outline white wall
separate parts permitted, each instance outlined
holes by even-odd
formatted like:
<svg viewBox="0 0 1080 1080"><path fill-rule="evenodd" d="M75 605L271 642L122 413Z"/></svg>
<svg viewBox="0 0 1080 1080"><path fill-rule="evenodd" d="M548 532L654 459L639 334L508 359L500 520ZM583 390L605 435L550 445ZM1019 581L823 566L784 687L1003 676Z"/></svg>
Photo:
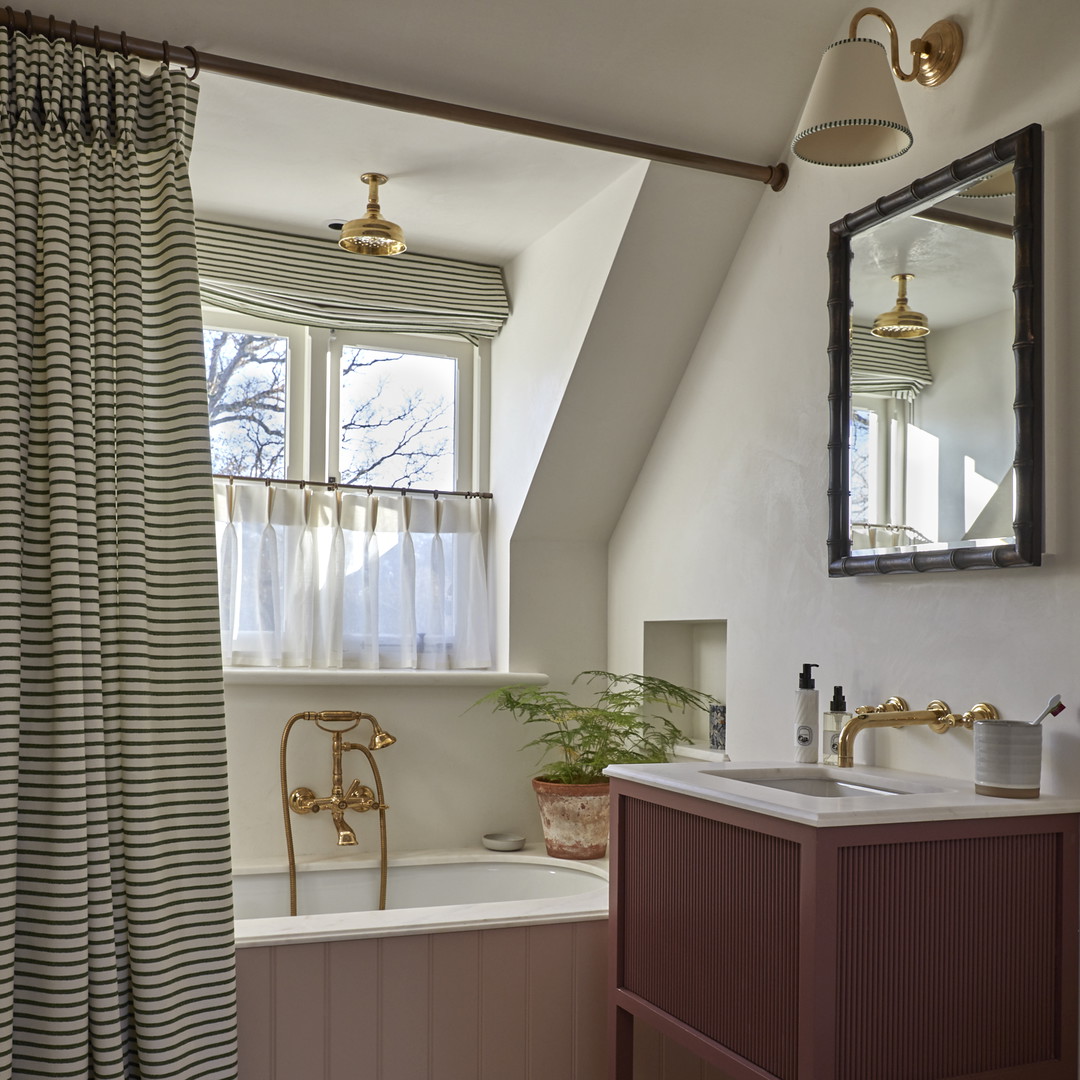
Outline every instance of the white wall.
<svg viewBox="0 0 1080 1080"><path fill-rule="evenodd" d="M283 863L285 854L279 779L279 745L287 720L298 711L351 710L369 712L399 741L374 755L386 790L388 843L392 853L479 846L482 834L495 831L519 832L534 840L541 839L535 801L528 779L537 763L534 751L519 751L528 738L522 726L506 715L470 706L490 688L477 685L409 685L391 678L378 685L288 682L265 679L260 683L226 683L226 708L234 862L240 865ZM346 814L359 839L356 847L336 847L336 831L328 813L291 816L297 857L367 857L378 853L378 814ZM289 731L288 787L309 786L319 797L331 794L331 737L303 719ZM346 789L355 777L375 788L364 754L354 750L343 755L343 781ZM367 744L371 730L366 724L347 738Z"/></svg>
<svg viewBox="0 0 1080 1080"><path fill-rule="evenodd" d="M973 534L978 537L1012 535L1012 477L1010 472L1015 450L1015 421L1013 411L1015 368L1012 352L1015 324L1012 309L930 334L927 340L927 357L935 381L915 399L914 424L936 438L939 503L935 512L939 522L938 539L961 540L969 528L965 516L965 459L973 460L975 471L990 491L1004 480L1009 496L1001 501L1005 516L998 528Z"/></svg>
<svg viewBox="0 0 1080 1080"><path fill-rule="evenodd" d="M893 163L862 169L827 170L795 162L787 190L762 200L609 548L609 661L615 668L636 669L641 662L645 621L727 619L728 748L735 758L791 758L793 692L800 663L816 661L823 705L834 682L846 685L849 705L875 703L897 693L919 707L939 696L961 711L978 701L992 701L1008 719L1032 717L1057 690L1070 707L1047 727L1044 789L1080 794L1080 618L1080 569L1076 544L1080 503L1073 491L1078 452L1073 416L1080 404L1072 346L1080 333L1080 310L1071 301L1080 253L1080 223L1075 178L1080 160L1080 68L1075 61L1078 21L1074 0L1046 0L1039 4L961 0L950 13L964 27L966 54L951 81L933 91L910 84L900 89L916 139L914 149ZM826 577L827 291L828 223L991 141L1033 122L1047 130L1047 372L1050 552L1041 568L834 580ZM972 776L971 733L909 730L875 733L877 763L961 777ZM944 14L937 4L918 0L899 13L904 41ZM655 511L657 491L678 511L679 526Z"/></svg>

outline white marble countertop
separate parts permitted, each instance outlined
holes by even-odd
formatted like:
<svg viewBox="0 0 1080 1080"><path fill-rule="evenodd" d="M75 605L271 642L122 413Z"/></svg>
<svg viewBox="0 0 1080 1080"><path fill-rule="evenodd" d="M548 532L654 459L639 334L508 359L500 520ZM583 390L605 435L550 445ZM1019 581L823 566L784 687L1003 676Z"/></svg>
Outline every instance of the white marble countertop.
<svg viewBox="0 0 1080 1080"><path fill-rule="evenodd" d="M997 798L975 794L973 781L864 766L849 768L776 762L726 762L685 761L659 764L609 766L605 775L817 827L826 827L942 820L1044 815L1080 812L1080 798L1043 795L1036 799ZM892 789L888 792L828 797L808 795L751 782L755 779L780 779L789 776L827 779Z"/></svg>

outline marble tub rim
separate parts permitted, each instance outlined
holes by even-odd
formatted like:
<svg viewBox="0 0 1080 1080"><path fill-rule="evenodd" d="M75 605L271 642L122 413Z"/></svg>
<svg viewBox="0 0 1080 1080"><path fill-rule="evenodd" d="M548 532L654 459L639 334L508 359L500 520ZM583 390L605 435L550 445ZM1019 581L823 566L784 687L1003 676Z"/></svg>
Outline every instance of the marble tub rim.
<svg viewBox="0 0 1080 1080"><path fill-rule="evenodd" d="M565 897L411 908L386 911L369 911L235 920L235 944L238 949L314 942L471 931L515 926L603 920L608 918L609 896L608 859L581 861L549 858L541 842L515 852L494 852L481 846L390 854L390 870L395 866L499 861L558 866L583 871L597 877L597 889ZM298 871L377 867L375 856L349 854L298 860ZM233 876L287 872L282 861L251 863L234 862Z"/></svg>

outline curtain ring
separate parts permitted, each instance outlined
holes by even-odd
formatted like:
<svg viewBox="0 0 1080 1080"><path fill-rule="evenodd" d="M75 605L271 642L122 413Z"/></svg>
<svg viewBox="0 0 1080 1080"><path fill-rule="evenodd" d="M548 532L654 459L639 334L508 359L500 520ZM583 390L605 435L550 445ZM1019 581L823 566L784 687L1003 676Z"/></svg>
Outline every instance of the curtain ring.
<svg viewBox="0 0 1080 1080"><path fill-rule="evenodd" d="M10 37L14 32L14 14L13 9L9 6L5 6L5 27Z"/></svg>
<svg viewBox="0 0 1080 1080"><path fill-rule="evenodd" d="M162 47L163 63L167 68L171 66L171 49L168 41L162 41Z"/></svg>
<svg viewBox="0 0 1080 1080"><path fill-rule="evenodd" d="M126 31L120 31L120 53L126 60L129 56Z"/></svg>
<svg viewBox="0 0 1080 1080"><path fill-rule="evenodd" d="M48 18L48 23L47 36L50 42L55 41L56 40L55 25L55 18L51 13Z"/></svg>
<svg viewBox="0 0 1080 1080"><path fill-rule="evenodd" d="M26 21L26 27L24 32L29 36L33 31L32 25L33 21L33 17L31 12L28 8L24 13L24 17Z"/></svg>
<svg viewBox="0 0 1080 1080"><path fill-rule="evenodd" d="M97 54L100 55L102 48L100 36L100 27L95 24L93 28L93 46Z"/></svg>
<svg viewBox="0 0 1080 1080"><path fill-rule="evenodd" d="M194 81L199 75L201 68L201 64L199 56L194 47L188 45L183 47L189 51L194 61L194 66L191 73L188 77L188 81Z"/></svg>
<svg viewBox="0 0 1080 1080"><path fill-rule="evenodd" d="M71 20L69 27L69 41L72 46L77 45L78 25L76 20Z"/></svg>

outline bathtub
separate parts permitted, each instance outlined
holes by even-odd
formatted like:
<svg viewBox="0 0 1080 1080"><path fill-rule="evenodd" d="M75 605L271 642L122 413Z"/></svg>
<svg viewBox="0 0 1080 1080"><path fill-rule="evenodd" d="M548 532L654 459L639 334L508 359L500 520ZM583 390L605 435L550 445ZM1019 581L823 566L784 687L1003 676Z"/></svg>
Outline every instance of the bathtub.
<svg viewBox="0 0 1080 1080"><path fill-rule="evenodd" d="M512 853L495 853L487 851L430 852L390 858L386 910L378 910L379 869L375 862L349 857L308 862L297 873L298 916L289 917L288 875L284 869L251 867L235 873L236 946L241 947L397 935L607 918L608 908L607 860L580 862L548 858L539 847Z"/></svg>
<svg viewBox="0 0 1080 1080"><path fill-rule="evenodd" d="M601 860L583 863L549 859L539 846L516 853L492 853L481 849L390 858L386 911L355 909L378 904L378 866L352 855L308 864L297 876L301 915L288 918L288 874L279 868L250 868L236 874L239 1079L337 1080L344 1075L361 1075L373 1080L519 1080L539 1076L591 1080L606 1074L607 867Z"/></svg>

